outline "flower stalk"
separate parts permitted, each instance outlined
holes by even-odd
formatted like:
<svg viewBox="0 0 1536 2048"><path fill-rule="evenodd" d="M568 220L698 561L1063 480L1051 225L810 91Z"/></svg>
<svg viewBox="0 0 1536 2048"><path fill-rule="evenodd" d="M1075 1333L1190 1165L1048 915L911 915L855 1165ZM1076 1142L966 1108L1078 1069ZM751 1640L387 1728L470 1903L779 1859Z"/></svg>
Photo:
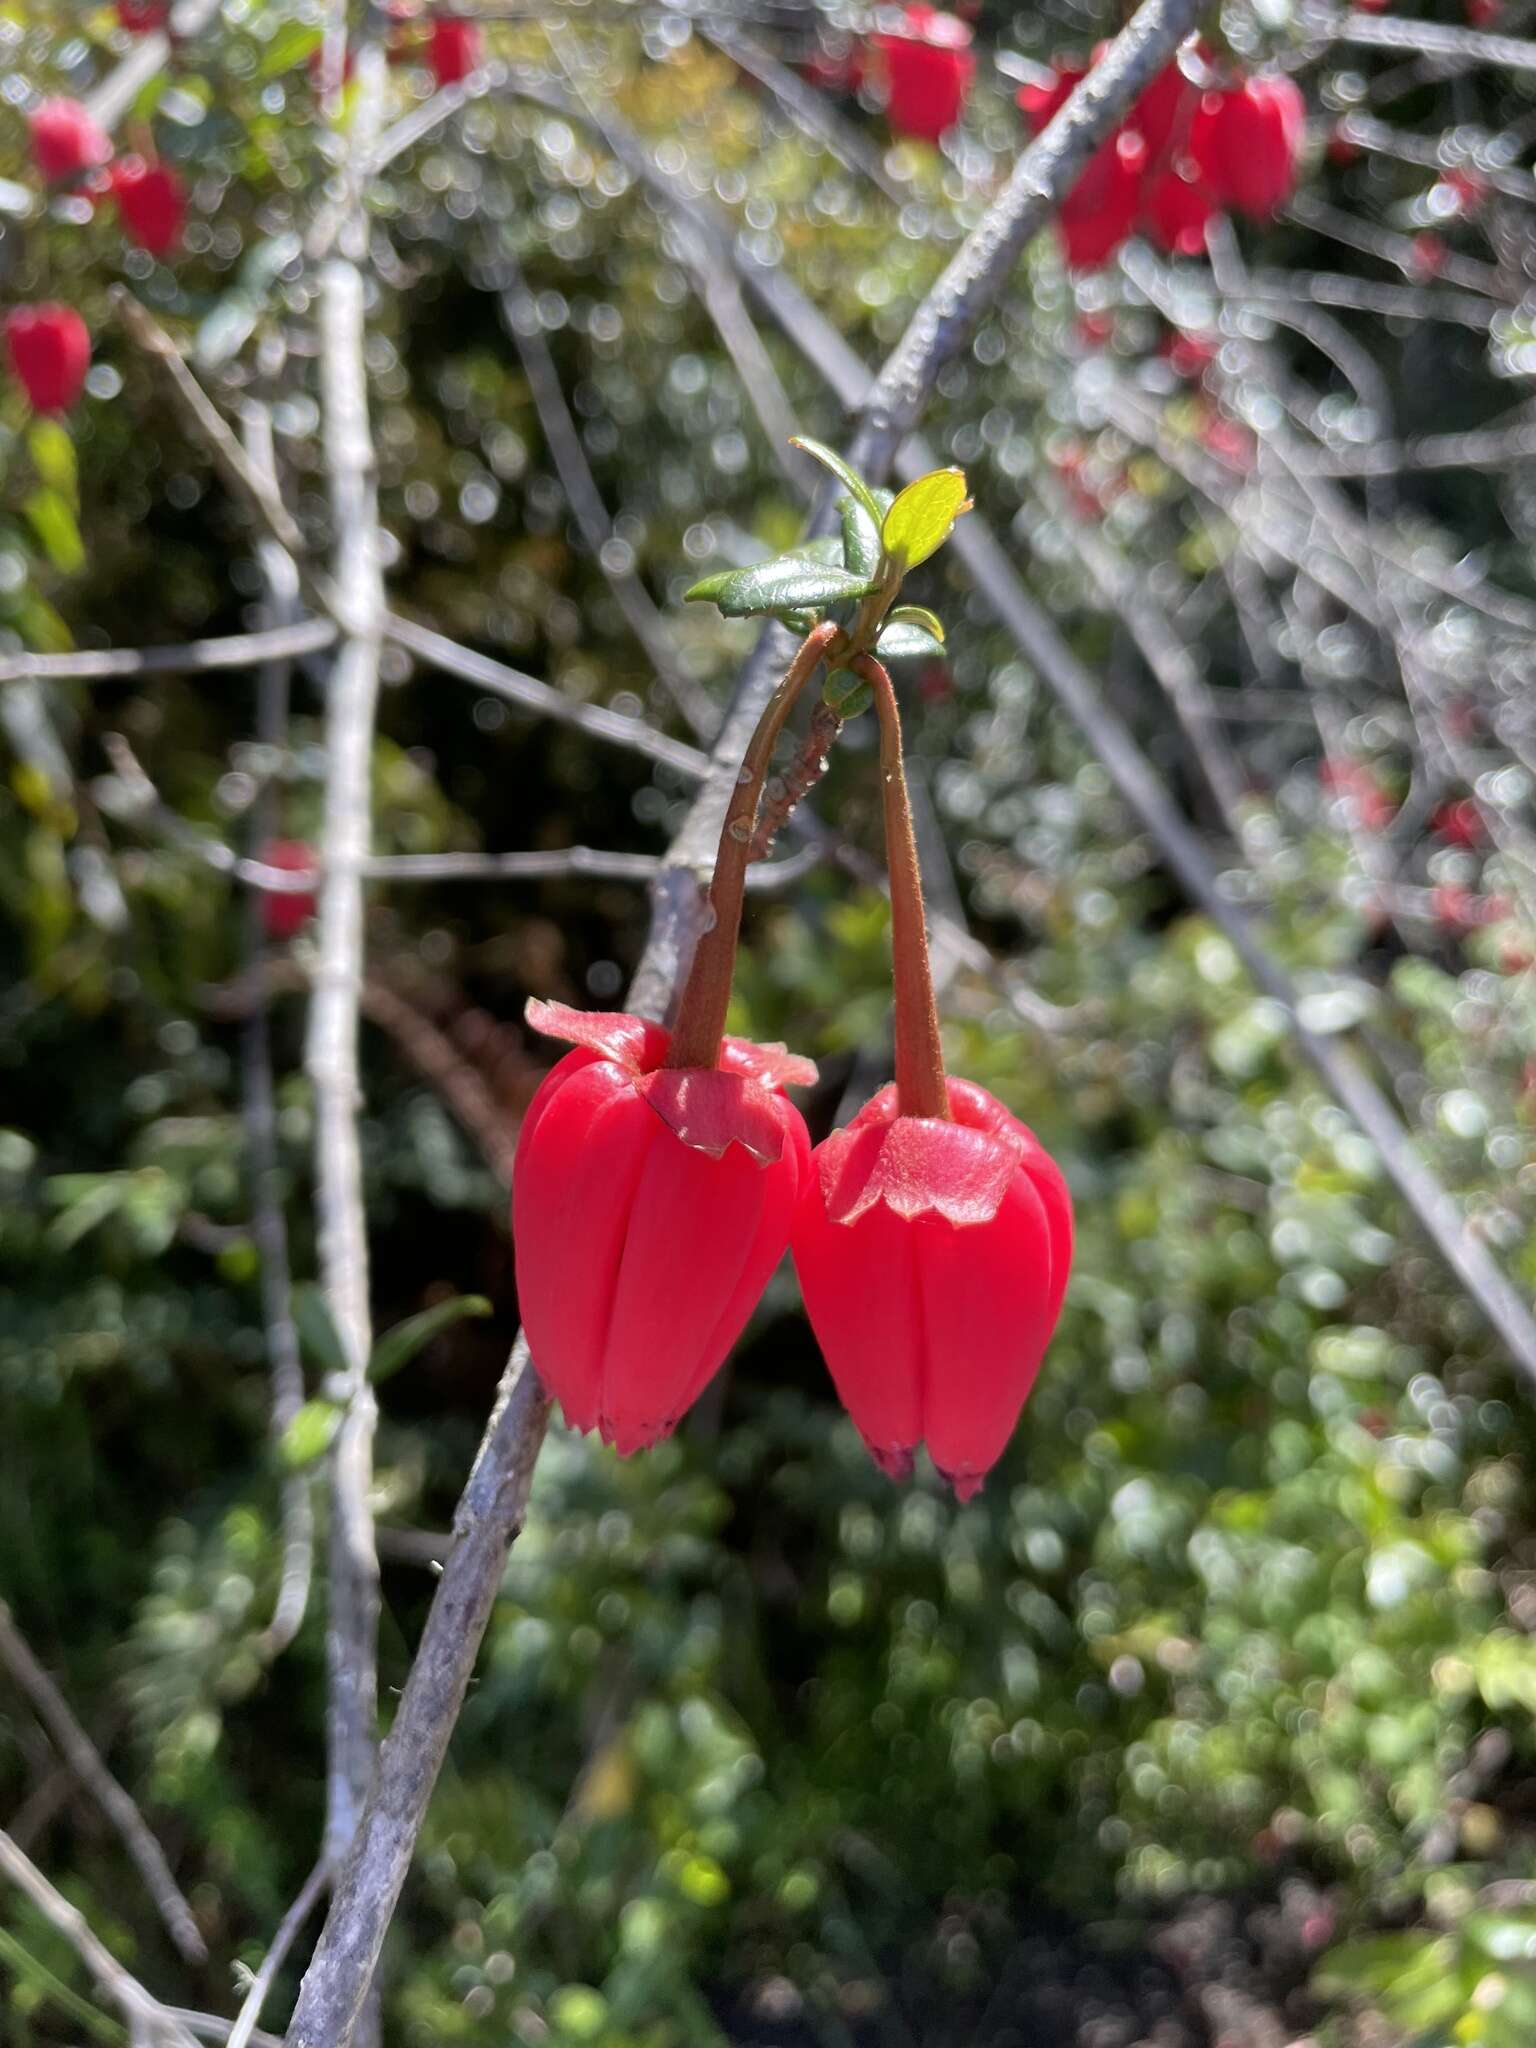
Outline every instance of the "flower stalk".
<svg viewBox="0 0 1536 2048"><path fill-rule="evenodd" d="M875 656L862 652L850 666L872 690L879 729L883 811L890 893L893 966L895 1075L900 1115L949 1120L950 1110L928 946L924 899L908 788L905 775L899 711L889 673Z"/></svg>
<svg viewBox="0 0 1536 2048"><path fill-rule="evenodd" d="M718 1065L730 998L747 870L751 860L756 819L775 745L801 692L840 635L837 625L825 620L806 636L769 701L750 740L726 814L708 899L712 922L698 945L679 1008L665 1067L713 1069Z"/></svg>

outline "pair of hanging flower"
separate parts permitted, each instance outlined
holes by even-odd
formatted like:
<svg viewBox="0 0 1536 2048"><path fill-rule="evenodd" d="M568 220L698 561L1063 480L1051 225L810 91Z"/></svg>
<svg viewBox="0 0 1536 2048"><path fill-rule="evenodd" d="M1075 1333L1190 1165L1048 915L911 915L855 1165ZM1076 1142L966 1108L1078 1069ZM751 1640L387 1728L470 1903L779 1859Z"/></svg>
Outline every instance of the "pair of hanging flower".
<svg viewBox="0 0 1536 2048"><path fill-rule="evenodd" d="M895 496L872 490L830 450L800 442L844 484L840 535L761 565L708 578L688 593L732 616L772 614L806 635L753 735L727 812L709 896L713 920L698 949L672 1031L628 1013L588 1013L533 1000L526 1013L534 1029L575 1044L541 1083L522 1124L514 1172L513 1225L520 1306L536 1371L571 1423L630 1453L666 1435L703 1391L739 1335L787 1247L838 1392L876 1461L892 1476L907 1476L920 1443L963 1500L973 1494L1006 1445L1058 1318L1072 1251L1072 1210L1062 1174L1031 1132L981 1087L944 1074L895 696L882 659L943 653L940 621L918 607L893 607L903 576L940 547L968 501L959 470L934 471ZM784 1050L724 1036L747 864L767 848L762 796L774 748L798 696L823 663L827 668L816 739L872 700L877 713L892 916L896 1080L812 1152L804 1121L783 1090L815 1081L816 1067Z"/></svg>

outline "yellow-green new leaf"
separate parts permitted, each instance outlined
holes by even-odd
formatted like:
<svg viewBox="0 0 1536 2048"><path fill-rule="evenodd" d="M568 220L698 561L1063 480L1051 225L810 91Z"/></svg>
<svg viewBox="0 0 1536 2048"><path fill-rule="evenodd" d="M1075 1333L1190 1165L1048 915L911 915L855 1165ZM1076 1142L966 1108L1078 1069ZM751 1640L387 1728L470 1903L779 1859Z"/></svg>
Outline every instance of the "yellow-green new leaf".
<svg viewBox="0 0 1536 2048"><path fill-rule="evenodd" d="M957 468L947 468L917 479L898 494L884 518L881 537L887 553L907 571L923 562L939 548L948 537L957 518L970 507L964 473Z"/></svg>

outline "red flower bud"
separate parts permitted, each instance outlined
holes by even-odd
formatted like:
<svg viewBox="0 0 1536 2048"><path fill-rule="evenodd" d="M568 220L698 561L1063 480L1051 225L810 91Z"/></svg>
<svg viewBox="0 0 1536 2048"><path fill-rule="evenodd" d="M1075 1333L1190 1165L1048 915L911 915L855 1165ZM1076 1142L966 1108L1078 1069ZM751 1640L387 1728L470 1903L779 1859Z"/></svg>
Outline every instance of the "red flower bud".
<svg viewBox="0 0 1536 2048"><path fill-rule="evenodd" d="M1502 11L1502 0L1465 0L1465 17L1469 27L1485 30L1491 28L1498 20Z"/></svg>
<svg viewBox="0 0 1536 2048"><path fill-rule="evenodd" d="M50 183L72 178L109 161L113 151L110 139L81 103L64 97L43 102L32 114L29 122L33 159L41 176Z"/></svg>
<svg viewBox="0 0 1536 2048"><path fill-rule="evenodd" d="M960 118L974 76L975 62L969 49L971 31L963 22L928 6L915 4L906 8L902 33L880 33L871 38L871 48L878 54L885 78L887 94L886 114L891 127L900 134L935 143Z"/></svg>
<svg viewBox="0 0 1536 2048"><path fill-rule="evenodd" d="M806 1306L838 1392L877 1463L893 1476L905 1476L920 1442L963 1500L974 1494L1008 1442L1058 1318L1072 1253L1072 1209L1064 1179L1032 1133L981 1087L951 1078L946 1085L953 1121L899 1116L895 1088L887 1087L816 1151L794 1225L792 1248Z"/></svg>
<svg viewBox="0 0 1536 2048"><path fill-rule="evenodd" d="M179 240L185 216L185 199L181 179L174 170L160 163L147 163L136 155L119 160L111 172L111 186L126 234L155 257L165 257Z"/></svg>
<svg viewBox="0 0 1536 2048"><path fill-rule="evenodd" d="M1411 246L1411 266L1413 273L1422 278L1429 279L1437 276L1443 271L1449 252L1443 238L1426 230L1413 236Z"/></svg>
<svg viewBox="0 0 1536 2048"><path fill-rule="evenodd" d="M428 43L427 59L438 87L444 87L460 82L473 73L481 61L482 45L479 27L471 21L455 18L443 18L432 21Z"/></svg>
<svg viewBox="0 0 1536 2048"><path fill-rule="evenodd" d="M1268 218L1289 196L1295 184L1305 124L1305 102L1299 90L1288 77L1267 75L1248 79L1235 90L1205 95L1191 125L1189 152L1219 201L1258 219Z"/></svg>
<svg viewBox="0 0 1536 2048"><path fill-rule="evenodd" d="M268 937L279 942L290 940L303 930L317 910L317 894L313 887L296 891L262 890L260 903L262 924ZM287 873L314 876L316 872L316 857L313 849L306 841L274 840L264 844L255 856L262 865Z"/></svg>
<svg viewBox="0 0 1536 2048"><path fill-rule="evenodd" d="M1214 336L1176 330L1163 337L1161 350L1174 374L1182 378L1198 377L1214 359L1218 351L1218 342Z"/></svg>
<svg viewBox="0 0 1536 2048"><path fill-rule="evenodd" d="M5 323L5 339L12 369L36 411L48 413L68 411L79 395L90 364L90 339L84 322L76 310L53 302L15 309Z"/></svg>
<svg viewBox="0 0 1536 2048"><path fill-rule="evenodd" d="M129 33L142 34L153 32L164 25L169 13L169 0L117 0L116 15L119 25Z"/></svg>
<svg viewBox="0 0 1536 2048"><path fill-rule="evenodd" d="M1217 210L1210 189L1196 178L1186 176L1182 167L1164 171L1153 178L1144 196L1143 215L1149 238L1169 253L1190 256L1199 255L1204 250L1207 225Z"/></svg>
<svg viewBox="0 0 1536 2048"><path fill-rule="evenodd" d="M1465 847L1474 847L1483 839L1483 823L1478 805L1470 797L1443 803L1436 808L1429 820L1431 830L1445 843Z"/></svg>
<svg viewBox="0 0 1536 2048"><path fill-rule="evenodd" d="M1075 271L1102 267L1134 229L1142 174L1146 161L1146 145L1133 130L1122 129L1099 148L1059 210L1059 222L1067 263Z"/></svg>
<svg viewBox="0 0 1536 2048"><path fill-rule="evenodd" d="M794 1207L812 1171L804 1122L781 1089L814 1081L815 1067L779 1048L726 1038L716 1069L663 1067L671 1037L661 1027L625 1013L585 1013L557 1004L530 1001L526 1016L535 1029L577 1045L546 1076L524 1117L515 1158L512 1213L519 1302L535 1368L573 1427L597 1430L624 1455L667 1435L711 1379L744 1326L786 1248Z"/></svg>
<svg viewBox="0 0 1536 2048"><path fill-rule="evenodd" d="M1147 144L1149 163L1155 167L1169 151L1181 148L1200 98L1199 89L1175 61L1165 67L1134 105L1130 119ZM1208 60L1208 53L1202 44L1200 56Z"/></svg>

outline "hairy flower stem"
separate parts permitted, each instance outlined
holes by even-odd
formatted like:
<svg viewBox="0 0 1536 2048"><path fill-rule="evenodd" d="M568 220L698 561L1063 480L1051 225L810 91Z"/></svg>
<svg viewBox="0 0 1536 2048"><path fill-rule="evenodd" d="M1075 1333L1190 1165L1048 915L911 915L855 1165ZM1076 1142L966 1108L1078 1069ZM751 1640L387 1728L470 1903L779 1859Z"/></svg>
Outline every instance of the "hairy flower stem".
<svg viewBox="0 0 1536 2048"><path fill-rule="evenodd" d="M712 1069L718 1064L732 984L745 885L757 813L776 742L797 699L840 632L832 622L823 622L806 637L769 701L749 742L724 821L708 900L712 921L697 949L680 1004L666 1067Z"/></svg>
<svg viewBox="0 0 1536 2048"><path fill-rule="evenodd" d="M777 837L799 803L827 771L830 753L845 723L838 713L823 701L813 707L806 737L798 754L781 775L768 779L749 851L749 864L770 857Z"/></svg>
<svg viewBox="0 0 1536 2048"><path fill-rule="evenodd" d="M864 652L851 663L854 672L872 688L879 727L883 809L890 893L894 991L894 1043L898 1114L906 1116L948 1120L950 1115L937 1011L929 958L923 893L909 794L904 770L901 725L894 690L887 669L873 656Z"/></svg>

